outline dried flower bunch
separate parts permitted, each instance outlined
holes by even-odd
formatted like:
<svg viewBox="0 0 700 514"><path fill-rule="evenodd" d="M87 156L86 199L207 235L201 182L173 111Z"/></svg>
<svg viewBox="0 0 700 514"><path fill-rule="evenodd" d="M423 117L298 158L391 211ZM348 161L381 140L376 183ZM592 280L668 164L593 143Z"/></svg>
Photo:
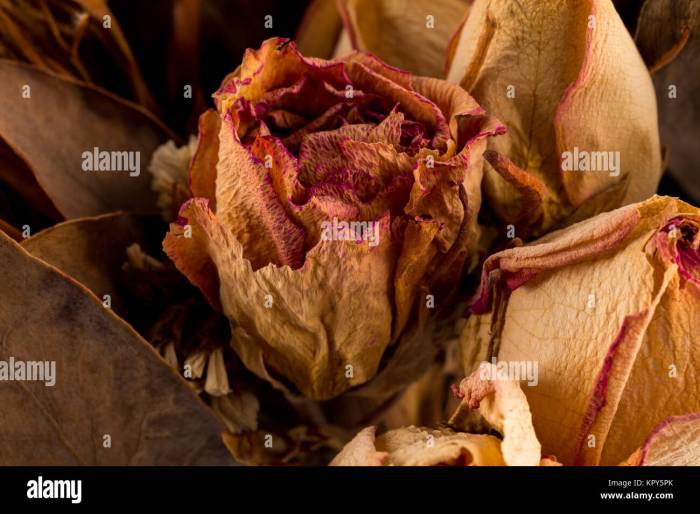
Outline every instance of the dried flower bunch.
<svg viewBox="0 0 700 514"><path fill-rule="evenodd" d="M313 0L301 20L286 3L265 1L236 10L222 2L158 2L163 23L156 32L139 24L154 4L126 8L106 1L0 0L0 401L0 435L33 443L0 447L0 464L193 464L426 466L700 465L700 212L688 135L700 130L692 99L697 83L685 79L697 56L697 2L649 0L633 3L607 0Z"/></svg>

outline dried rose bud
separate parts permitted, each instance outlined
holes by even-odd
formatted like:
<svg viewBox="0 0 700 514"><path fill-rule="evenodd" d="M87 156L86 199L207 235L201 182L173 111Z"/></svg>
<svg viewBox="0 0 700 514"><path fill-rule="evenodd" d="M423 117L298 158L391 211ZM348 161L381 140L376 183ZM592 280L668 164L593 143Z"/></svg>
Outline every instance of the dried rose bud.
<svg viewBox="0 0 700 514"><path fill-rule="evenodd" d="M488 257L484 265L481 288L470 308L476 315L469 318L460 337L465 371L470 372L481 361L497 358L506 373L517 374L529 384L524 389L531 409L535 430L545 453L555 454L564 464L618 464L642 446L648 434L666 418L700 411L698 372L700 368L700 243L700 210L673 198L656 196L642 203L630 205L552 233L528 245L505 250Z"/></svg>
<svg viewBox="0 0 700 514"><path fill-rule="evenodd" d="M429 342L408 347L406 341L431 314L446 305L466 259L471 256L480 238L476 217L480 207L481 158L488 136L502 133L503 127L491 117L462 89L436 79L418 77L384 64L369 54L356 54L334 61L304 58L290 40L272 39L245 54L241 67L226 78L215 96L218 111L205 113L200 121L199 144L191 166L190 186L196 198L184 204L163 245L180 270L232 321L233 347L249 369L281 388L291 386L312 399L328 399L372 379L380 368L392 374L379 389L399 388L425 371L436 346Z"/></svg>
<svg viewBox="0 0 700 514"><path fill-rule="evenodd" d="M476 0L470 8L468 16L450 48L448 81L458 83L508 127L508 135L490 141L484 175L485 202L502 222L514 225L517 236L528 238L563 223L570 223L625 204L646 199L655 192L661 171L661 159L654 88L645 65L623 23L609 0L565 0L555 1L525 0L515 3L505 0Z"/></svg>

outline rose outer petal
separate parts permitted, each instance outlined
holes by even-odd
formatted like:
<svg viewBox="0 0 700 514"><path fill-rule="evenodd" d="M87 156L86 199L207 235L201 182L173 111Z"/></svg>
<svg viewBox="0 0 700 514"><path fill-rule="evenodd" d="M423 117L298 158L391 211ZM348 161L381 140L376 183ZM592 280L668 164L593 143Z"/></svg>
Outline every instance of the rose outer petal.
<svg viewBox="0 0 700 514"><path fill-rule="evenodd" d="M205 270L218 271L221 304L224 312L236 323L232 345L248 368L265 378L279 375L288 378L305 396L316 399L328 399L355 385L362 384L374 376L384 351L391 342L392 299L391 294L396 249L390 234L388 215L379 220L378 246L370 247L367 241L322 241L309 252L303 266L296 270L271 264L254 271L235 235L207 207L205 199L195 199L184 205L181 214L197 236L197 243L185 241L180 226L173 224L164 244L166 251L193 283L202 284L205 274L201 262L206 255L216 267ZM201 253L194 255L193 247L199 248Z"/></svg>

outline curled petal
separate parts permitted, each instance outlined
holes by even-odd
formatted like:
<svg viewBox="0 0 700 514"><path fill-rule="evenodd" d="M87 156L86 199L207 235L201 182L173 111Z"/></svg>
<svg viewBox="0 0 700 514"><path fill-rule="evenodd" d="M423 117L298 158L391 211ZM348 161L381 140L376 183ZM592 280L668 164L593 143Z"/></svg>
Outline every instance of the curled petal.
<svg viewBox="0 0 700 514"><path fill-rule="evenodd" d="M645 440L643 445L626 460L622 465L649 466L700 466L700 412L690 414L670 417L664 420L656 426Z"/></svg>
<svg viewBox="0 0 700 514"><path fill-rule="evenodd" d="M541 459L541 447L532 424L532 418L526 397L517 381L500 378L497 365L484 362L479 369L460 383L457 396L463 399L460 408L467 406L472 409L478 409L487 422L504 436L501 448L506 465L523 465L538 466Z"/></svg>
<svg viewBox="0 0 700 514"><path fill-rule="evenodd" d="M391 238L388 217L379 220L378 244L371 248L368 241L322 241L308 253L304 265L297 270L271 264L257 270L253 269L237 239L207 207L204 199L194 199L183 207L181 215L193 229L199 240L198 246L215 265L220 283L220 297L224 312L237 323L232 345L247 366L263 377L278 374L290 378L298 389L307 396L320 399L330 398L351 387L365 382L375 374L384 351L390 342L392 312L390 292L396 248ZM165 242L165 250L186 275L192 268L188 260L191 255L182 251L188 247L178 226L173 224ZM261 366L259 350L265 353L265 367ZM199 274L187 275L193 281L202 279Z"/></svg>

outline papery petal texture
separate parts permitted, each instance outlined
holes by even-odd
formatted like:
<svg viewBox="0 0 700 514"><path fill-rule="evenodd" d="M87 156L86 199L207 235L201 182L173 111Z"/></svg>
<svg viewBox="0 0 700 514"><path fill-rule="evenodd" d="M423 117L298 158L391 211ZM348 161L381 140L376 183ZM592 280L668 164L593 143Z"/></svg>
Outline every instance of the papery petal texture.
<svg viewBox="0 0 700 514"><path fill-rule="evenodd" d="M195 198L184 204L163 245L178 267L232 323L232 345L248 368L288 393L328 400L355 386L365 384L399 357L397 387L417 377L424 369L413 369L408 361L423 362L414 352L435 352L437 345L412 343L411 352L402 350L408 332L423 334L414 321L421 294L431 293L437 310L449 307L448 297L465 265L473 262L481 231L476 219L481 203L480 185L486 139L503 133L504 127L487 113L462 89L439 80L419 77L384 63L369 53L356 53L331 61L303 57L291 41L271 38L256 50L248 50L240 67L226 78L214 96L217 110L205 113L200 120L199 145L190 167L190 185ZM386 389L378 396L394 394Z"/></svg>
<svg viewBox="0 0 700 514"><path fill-rule="evenodd" d="M499 361L538 363L539 376L537 386L524 388L533 416L534 428L546 454L554 454L565 464L618 464L638 448L656 425L669 416L680 416L700 410L699 380L700 346L696 331L700 309L700 291L697 272L700 210L671 197L654 197L644 202L620 208L548 235L528 245L499 252L485 260L480 290L472 302L472 314L461 333L465 372L471 372L479 362L497 356Z"/></svg>
<svg viewBox="0 0 700 514"><path fill-rule="evenodd" d="M485 199L501 222L515 225L517 233L524 238L540 235L551 229L629 203L643 200L654 193L662 171L654 89L645 65L610 0L574 0L538 1L477 0L471 5L467 19L456 36L449 54L448 81L461 84L481 105L498 116L508 128L507 136L489 141L490 158L485 169L484 185Z"/></svg>

